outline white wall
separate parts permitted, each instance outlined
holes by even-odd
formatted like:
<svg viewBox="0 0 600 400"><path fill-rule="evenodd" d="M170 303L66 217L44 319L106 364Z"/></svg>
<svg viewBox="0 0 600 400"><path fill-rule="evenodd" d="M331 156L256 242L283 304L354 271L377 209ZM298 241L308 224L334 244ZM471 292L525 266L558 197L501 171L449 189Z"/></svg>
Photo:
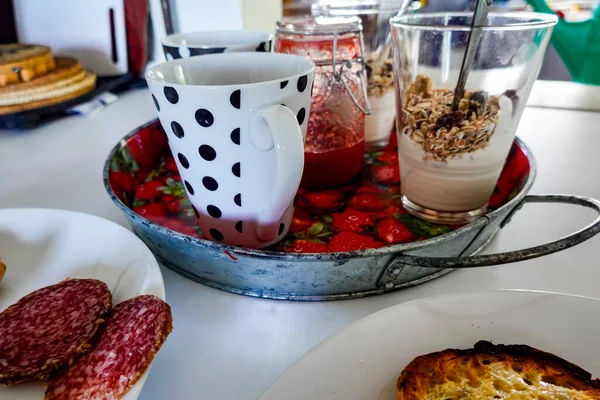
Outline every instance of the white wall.
<svg viewBox="0 0 600 400"><path fill-rule="evenodd" d="M180 32L185 32L215 30L242 29L243 25L241 0L175 0L171 2L175 7L175 12L177 19L177 24Z"/></svg>
<svg viewBox="0 0 600 400"><path fill-rule="evenodd" d="M177 23L180 32L202 31L209 30L242 29L259 30L271 33L275 27L275 22L282 16L282 0L171 0L175 8Z"/></svg>
<svg viewBox="0 0 600 400"><path fill-rule="evenodd" d="M242 7L243 25L244 29L253 30L257 30L272 33L274 32L276 22L282 17L282 0L241 0Z"/></svg>
<svg viewBox="0 0 600 400"><path fill-rule="evenodd" d="M282 0L171 0L174 10L174 25L178 32L186 32L216 30L230 30L243 29L256 30L273 33L276 21L282 16ZM160 43L160 39L165 35L165 31L160 4L160 0L150 0L152 17L157 37L154 47L155 59L151 64L165 61Z"/></svg>

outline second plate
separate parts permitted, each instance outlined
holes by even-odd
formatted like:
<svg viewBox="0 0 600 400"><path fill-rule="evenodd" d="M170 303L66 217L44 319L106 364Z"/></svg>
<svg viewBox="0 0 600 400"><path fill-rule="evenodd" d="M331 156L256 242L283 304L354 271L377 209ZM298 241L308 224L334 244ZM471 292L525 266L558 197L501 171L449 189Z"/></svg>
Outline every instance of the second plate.
<svg viewBox="0 0 600 400"><path fill-rule="evenodd" d="M596 376L600 373L600 319L589 317L600 314L600 300L543 292L521 291L494 291L481 293L453 294L415 300L386 309L365 318L334 335L317 346L284 373L260 400L302 400L306 399L337 400L396 400L395 389L396 380L405 366L416 356L449 348L471 348L478 340L487 340L497 344L525 344L554 354L580 366Z"/></svg>

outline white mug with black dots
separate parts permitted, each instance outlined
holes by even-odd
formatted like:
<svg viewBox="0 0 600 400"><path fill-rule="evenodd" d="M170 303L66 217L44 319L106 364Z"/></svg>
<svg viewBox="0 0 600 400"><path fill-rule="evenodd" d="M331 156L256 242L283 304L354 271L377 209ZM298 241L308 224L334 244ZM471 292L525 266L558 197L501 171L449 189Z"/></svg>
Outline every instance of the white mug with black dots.
<svg viewBox="0 0 600 400"><path fill-rule="evenodd" d="M275 53L224 53L171 61L151 68L146 76L161 123L167 133L170 148L175 158L189 198L205 236L214 241L251 248L267 247L282 239L288 231L293 214L293 201L302 176L304 160L304 144L310 108L315 64L306 57Z"/></svg>
<svg viewBox="0 0 600 400"><path fill-rule="evenodd" d="M187 58L195 56L228 52L246 52L250 51L267 52L271 51L272 35L264 32L244 30L234 30L232 31L206 31L186 33L180 33L169 35L161 40L166 59L170 61L174 59Z"/></svg>

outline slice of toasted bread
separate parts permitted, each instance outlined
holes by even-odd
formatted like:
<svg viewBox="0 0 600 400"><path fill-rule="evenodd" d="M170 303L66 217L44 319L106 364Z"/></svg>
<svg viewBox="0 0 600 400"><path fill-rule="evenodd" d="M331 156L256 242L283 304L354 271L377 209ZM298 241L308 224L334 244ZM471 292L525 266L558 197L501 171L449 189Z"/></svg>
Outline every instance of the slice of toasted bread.
<svg viewBox="0 0 600 400"><path fill-rule="evenodd" d="M471 349L463 350L449 349L416 357L402 372L397 381L397 400L425 400L494 399L551 400L560 399L585 400L600 399L600 380L591 378L591 374L577 366L561 358L525 345L494 345L486 341L480 341Z"/></svg>

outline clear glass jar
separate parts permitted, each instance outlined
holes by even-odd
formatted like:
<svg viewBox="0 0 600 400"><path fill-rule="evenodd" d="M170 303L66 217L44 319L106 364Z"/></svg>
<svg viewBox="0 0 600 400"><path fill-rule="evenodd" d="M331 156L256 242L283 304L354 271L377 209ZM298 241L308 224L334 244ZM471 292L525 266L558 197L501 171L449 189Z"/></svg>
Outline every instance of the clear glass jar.
<svg viewBox="0 0 600 400"><path fill-rule="evenodd" d="M356 16L361 19L365 48L365 59L367 68L368 90L368 97L372 110L372 114L366 117L365 136L366 151L373 151L385 147L388 143L394 127L396 111L391 52L391 39L389 19L402 13L406 10L414 11L420 3L409 0L322 0L312 5L311 12L313 16L327 16L331 17L350 16Z"/></svg>
<svg viewBox="0 0 600 400"><path fill-rule="evenodd" d="M354 178L362 169L364 157L364 141L365 115L371 111L366 96L365 66L363 57L362 30L360 19L355 17L337 18L304 16L285 18L278 23L275 41L275 51L279 52L306 56L312 59L316 65L312 102L305 145L305 162L302 186L323 187L340 185Z"/></svg>

